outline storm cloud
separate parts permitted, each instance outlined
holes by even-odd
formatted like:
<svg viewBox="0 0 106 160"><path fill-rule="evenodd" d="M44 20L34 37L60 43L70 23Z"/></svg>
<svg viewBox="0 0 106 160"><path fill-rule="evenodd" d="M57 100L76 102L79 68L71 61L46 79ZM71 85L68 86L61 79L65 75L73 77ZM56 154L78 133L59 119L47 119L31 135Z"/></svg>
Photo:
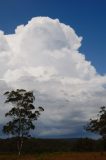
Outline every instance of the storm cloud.
<svg viewBox="0 0 106 160"><path fill-rule="evenodd" d="M1 95L0 99L2 103L0 109L0 113L2 113L1 123L4 122L3 115L6 110L9 108L3 105L4 98L3 96L3 92L9 89L25 88L23 89L33 90L36 97L36 105L40 105L44 106L45 111L41 116L38 122L38 128L37 133L42 137L49 137L64 136L78 134L78 129L83 126L90 117L95 115L95 114L99 109L99 107L106 104L106 76L102 76L97 72L95 67L91 63L90 61L87 61L85 55L79 52L79 49L82 44L82 38L77 35L73 28L58 21L58 19L52 19L48 17L34 17L27 23L29 24L17 26L14 34L10 34L6 35L0 30L0 87ZM36 130L32 133L35 134Z"/></svg>

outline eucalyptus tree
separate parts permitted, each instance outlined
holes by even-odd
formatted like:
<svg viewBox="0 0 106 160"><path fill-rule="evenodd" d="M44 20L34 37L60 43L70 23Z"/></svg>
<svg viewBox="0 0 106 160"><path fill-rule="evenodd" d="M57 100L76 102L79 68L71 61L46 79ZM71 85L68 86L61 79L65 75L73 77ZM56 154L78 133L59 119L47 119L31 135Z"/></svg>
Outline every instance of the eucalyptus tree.
<svg viewBox="0 0 106 160"><path fill-rule="evenodd" d="M5 114L6 117L9 117L9 120L3 128L3 132L7 134L11 134L12 136L17 137L17 144L18 154L20 155L22 150L24 137L30 137L30 131L35 129L35 125L34 121L36 121L40 115L42 111L44 111L43 107L38 107L36 110L34 105L35 104L33 104L35 100L35 95L34 97L33 91L27 91L23 89L18 89L16 90L8 91L3 94L7 97L6 98L5 103L11 103L12 105L12 109L11 107L10 111Z"/></svg>
<svg viewBox="0 0 106 160"><path fill-rule="evenodd" d="M96 118L92 119L90 119L90 120L86 127L85 128L86 130L91 132L99 134L102 138L104 147L105 150L106 148L106 106L102 106L100 109L99 113L98 113Z"/></svg>
<svg viewBox="0 0 106 160"><path fill-rule="evenodd" d="M97 118L93 119L90 119L90 120L86 127L85 128L86 130L92 132L97 133L102 136L103 139L106 139L106 108L104 105L102 108L101 106L99 113L97 114Z"/></svg>

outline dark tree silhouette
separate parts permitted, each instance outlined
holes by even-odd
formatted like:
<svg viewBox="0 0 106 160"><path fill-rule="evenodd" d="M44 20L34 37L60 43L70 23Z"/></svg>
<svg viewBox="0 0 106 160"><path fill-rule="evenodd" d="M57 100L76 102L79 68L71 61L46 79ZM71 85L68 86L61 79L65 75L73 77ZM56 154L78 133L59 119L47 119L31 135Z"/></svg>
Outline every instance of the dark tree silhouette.
<svg viewBox="0 0 106 160"><path fill-rule="evenodd" d="M88 131L89 131L100 134L102 137L106 139L106 107L104 106L100 108L99 114L98 114L96 119L90 119L90 121L86 127L84 128Z"/></svg>
<svg viewBox="0 0 106 160"><path fill-rule="evenodd" d="M10 91L8 91L3 94L7 97L5 103L10 103L12 104L12 108L9 112L5 114L6 118L8 116L10 117L10 121L3 127L3 132L7 134L10 134L18 138L17 143L18 154L20 155L21 153L22 148L23 144L24 137L29 137L31 136L30 133L31 130L34 130L35 126L33 122L34 121L40 116L40 112L41 112L45 110L41 107L39 107L37 108L39 109L35 110L35 105L34 107L33 103L35 99L35 98L32 91L27 91L23 89L17 89L15 92L14 90L9 92Z"/></svg>
<svg viewBox="0 0 106 160"><path fill-rule="evenodd" d="M95 119L90 119L90 121L85 128L86 130L92 132L97 133L102 136L102 137L104 144L104 150L106 147L106 107L104 106L103 105L100 109L99 113L97 114L97 118Z"/></svg>

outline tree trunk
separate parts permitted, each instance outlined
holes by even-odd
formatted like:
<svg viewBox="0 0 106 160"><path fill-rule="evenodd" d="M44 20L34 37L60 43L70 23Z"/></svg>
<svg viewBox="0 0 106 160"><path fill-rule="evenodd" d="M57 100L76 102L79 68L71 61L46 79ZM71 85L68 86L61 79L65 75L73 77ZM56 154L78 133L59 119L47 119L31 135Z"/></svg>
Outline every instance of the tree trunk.
<svg viewBox="0 0 106 160"><path fill-rule="evenodd" d="M18 155L20 156L22 151L23 143L23 138L21 137L20 136L17 142Z"/></svg>

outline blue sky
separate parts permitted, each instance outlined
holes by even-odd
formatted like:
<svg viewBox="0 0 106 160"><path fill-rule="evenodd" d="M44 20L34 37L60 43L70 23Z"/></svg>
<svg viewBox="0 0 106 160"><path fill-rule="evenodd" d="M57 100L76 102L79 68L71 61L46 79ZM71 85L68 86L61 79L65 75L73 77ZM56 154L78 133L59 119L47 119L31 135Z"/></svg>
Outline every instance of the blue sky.
<svg viewBox="0 0 106 160"><path fill-rule="evenodd" d="M106 1L104 0L0 0L0 29L4 31L6 33L13 33L17 25L22 24L26 24L28 20L29 20L33 17L38 16L48 16L52 18L58 18L60 21L73 27L78 35L83 37L82 46L79 50L86 55L86 59L91 61L92 63L96 68L98 73L102 74L106 74L106 61L105 63L106 55Z"/></svg>

